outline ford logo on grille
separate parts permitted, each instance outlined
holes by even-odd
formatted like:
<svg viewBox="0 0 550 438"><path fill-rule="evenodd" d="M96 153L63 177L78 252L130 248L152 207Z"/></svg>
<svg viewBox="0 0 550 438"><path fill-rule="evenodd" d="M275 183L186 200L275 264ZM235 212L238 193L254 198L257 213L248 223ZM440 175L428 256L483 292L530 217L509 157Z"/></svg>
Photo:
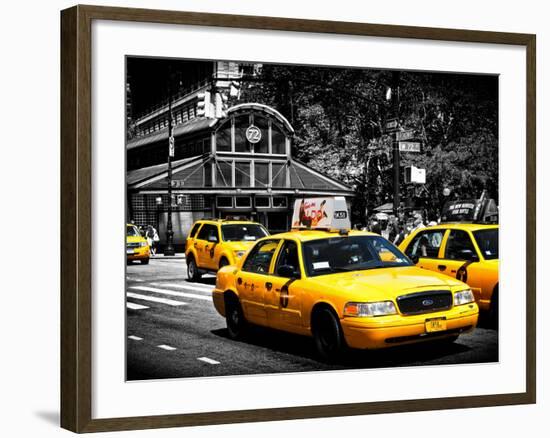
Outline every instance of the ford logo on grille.
<svg viewBox="0 0 550 438"><path fill-rule="evenodd" d="M422 301L422 305L426 307L430 306L434 304L434 301L431 299L426 299Z"/></svg>

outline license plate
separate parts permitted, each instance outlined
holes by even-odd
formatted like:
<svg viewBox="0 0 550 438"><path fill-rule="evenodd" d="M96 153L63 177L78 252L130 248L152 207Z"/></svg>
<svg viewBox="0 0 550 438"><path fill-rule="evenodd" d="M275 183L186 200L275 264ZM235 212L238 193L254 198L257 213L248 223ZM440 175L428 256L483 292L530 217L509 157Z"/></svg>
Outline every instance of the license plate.
<svg viewBox="0 0 550 438"><path fill-rule="evenodd" d="M443 318L436 318L434 319L430 319L425 321L425 326L426 332L430 333L433 332L443 331L447 329L446 320Z"/></svg>
<svg viewBox="0 0 550 438"><path fill-rule="evenodd" d="M132 249L127 249L127 254L133 254L134 252L134 250Z"/></svg>

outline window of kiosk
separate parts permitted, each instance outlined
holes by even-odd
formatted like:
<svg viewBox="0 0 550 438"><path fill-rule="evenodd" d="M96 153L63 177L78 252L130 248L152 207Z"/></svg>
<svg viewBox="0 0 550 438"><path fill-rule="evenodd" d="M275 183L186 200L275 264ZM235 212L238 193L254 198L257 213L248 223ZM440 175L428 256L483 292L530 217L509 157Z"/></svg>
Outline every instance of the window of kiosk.
<svg viewBox="0 0 550 438"><path fill-rule="evenodd" d="M272 187L286 187L286 168L285 164L272 163Z"/></svg>
<svg viewBox="0 0 550 438"><path fill-rule="evenodd" d="M250 145L246 137L246 131L250 124L250 116L247 114L244 115L236 116L234 120L235 138L235 152L250 152Z"/></svg>
<svg viewBox="0 0 550 438"><path fill-rule="evenodd" d="M265 162L255 162L254 166L255 170L255 187L267 187L269 183L269 163Z"/></svg>
<svg viewBox="0 0 550 438"><path fill-rule="evenodd" d="M231 163L219 161L216 164L216 185L219 187L232 187L232 167Z"/></svg>
<svg viewBox="0 0 550 438"><path fill-rule="evenodd" d="M250 166L251 168L250 162L235 162L235 187L250 187L251 185Z"/></svg>
<svg viewBox="0 0 550 438"><path fill-rule="evenodd" d="M269 120L266 118L258 115L254 115L253 124L260 129L261 133L261 137L259 141L254 144L254 153L269 153Z"/></svg>
<svg viewBox="0 0 550 438"><path fill-rule="evenodd" d="M271 127L272 135L272 154L286 154L286 138L283 132L276 123L272 123L272 129Z"/></svg>
<svg viewBox="0 0 550 438"><path fill-rule="evenodd" d="M216 204L217 208L231 208L233 205L233 198L230 196L220 196L216 197Z"/></svg>
<svg viewBox="0 0 550 438"><path fill-rule="evenodd" d="M267 196L256 196L255 199L254 204L255 202L255 207L260 208L269 208L270 206L270 198Z"/></svg>
<svg viewBox="0 0 550 438"><path fill-rule="evenodd" d="M216 151L231 151L231 120L227 120L217 131L216 134Z"/></svg>
<svg viewBox="0 0 550 438"><path fill-rule="evenodd" d="M273 207L276 208L287 208L287 198L283 196L274 196L273 199Z"/></svg>
<svg viewBox="0 0 550 438"><path fill-rule="evenodd" d="M205 163L203 168L204 186L207 187L211 187L212 185L212 163L210 162L206 162L208 163Z"/></svg>
<svg viewBox="0 0 550 438"><path fill-rule="evenodd" d="M247 196L238 196L236 197L235 198L235 204L236 208L251 208L252 206L252 202L251 197Z"/></svg>

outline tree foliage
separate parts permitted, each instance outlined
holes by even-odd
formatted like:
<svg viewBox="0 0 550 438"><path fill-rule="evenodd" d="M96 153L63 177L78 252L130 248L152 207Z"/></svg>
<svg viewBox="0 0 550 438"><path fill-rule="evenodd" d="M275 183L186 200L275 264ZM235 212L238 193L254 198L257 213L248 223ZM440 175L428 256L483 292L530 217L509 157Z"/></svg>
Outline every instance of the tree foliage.
<svg viewBox="0 0 550 438"><path fill-rule="evenodd" d="M263 65L258 76L243 84L239 101L255 101L272 106L281 112L295 128L293 155L316 169L355 188L357 194L353 209L356 221L361 221L365 208L371 209L385 202L391 202L393 194L392 163L392 136L384 131L385 121L395 113L385 96L392 77L389 71L344 68L328 68L279 65ZM484 188L497 200L498 192L498 79L491 76L411 72L400 72L398 92L398 115L402 129L411 129L424 146L421 154L401 153L401 166L413 165L426 169L427 181L421 190L401 185L401 195L436 211L444 201L442 190L447 186L456 197L478 197Z"/></svg>

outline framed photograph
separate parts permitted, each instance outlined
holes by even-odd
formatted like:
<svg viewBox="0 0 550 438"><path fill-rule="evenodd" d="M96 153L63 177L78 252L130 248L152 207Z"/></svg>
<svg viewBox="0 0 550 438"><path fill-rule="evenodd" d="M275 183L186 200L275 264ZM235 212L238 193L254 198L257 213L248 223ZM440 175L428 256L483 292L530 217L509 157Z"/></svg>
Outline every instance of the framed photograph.
<svg viewBox="0 0 550 438"><path fill-rule="evenodd" d="M61 426L77 433L536 403L535 244L535 35L91 6L76 6L61 12L61 232Z"/></svg>

